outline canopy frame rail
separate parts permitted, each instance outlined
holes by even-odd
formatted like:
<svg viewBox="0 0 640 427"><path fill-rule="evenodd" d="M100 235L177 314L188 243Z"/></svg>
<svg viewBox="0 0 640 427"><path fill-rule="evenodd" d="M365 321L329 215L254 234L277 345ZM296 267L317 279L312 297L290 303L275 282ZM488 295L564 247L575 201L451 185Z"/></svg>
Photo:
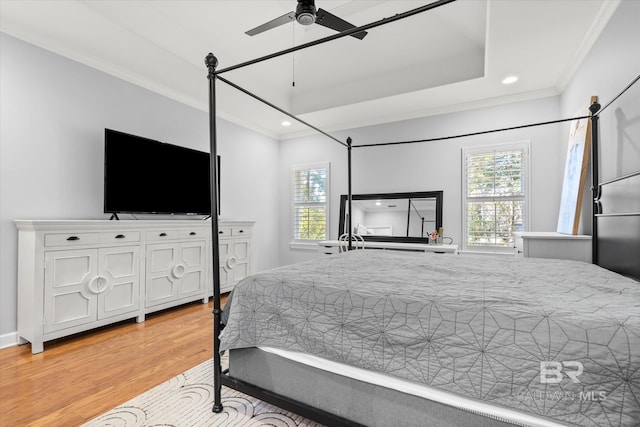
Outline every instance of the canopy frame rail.
<svg viewBox="0 0 640 427"><path fill-rule="evenodd" d="M377 27L416 15L453 2L458 0L439 0L434 2L387 18L347 30L316 40L286 49L225 68L213 72L217 75L255 64L261 62L311 47L328 42Z"/></svg>
<svg viewBox="0 0 640 427"><path fill-rule="evenodd" d="M312 129L333 140L346 147L347 147L347 144L315 126L303 120L281 108L240 86L222 77L218 76L217 75L217 79L236 89L257 100L278 111Z"/></svg>
<svg viewBox="0 0 640 427"><path fill-rule="evenodd" d="M615 96L609 102L602 106L596 102L589 107L590 113L587 115L547 121L533 123L514 126L488 130L473 132L442 137L438 137L422 139L391 142L385 142L365 144L353 145L353 148L361 148L379 146L397 145L428 142L432 142L475 136L492 133L507 131L539 126L554 124L576 120L597 118L601 113L640 80L640 74L638 74ZM597 103L597 108L593 105Z"/></svg>
<svg viewBox="0 0 640 427"><path fill-rule="evenodd" d="M591 115L584 115L586 116L581 116L541 122L527 124L509 127L473 132L442 137L437 137L415 140L411 140L391 142L385 142L365 144L354 145L353 148L363 148L381 146L397 145L440 141L481 135L533 127L553 124L577 120L591 118Z"/></svg>

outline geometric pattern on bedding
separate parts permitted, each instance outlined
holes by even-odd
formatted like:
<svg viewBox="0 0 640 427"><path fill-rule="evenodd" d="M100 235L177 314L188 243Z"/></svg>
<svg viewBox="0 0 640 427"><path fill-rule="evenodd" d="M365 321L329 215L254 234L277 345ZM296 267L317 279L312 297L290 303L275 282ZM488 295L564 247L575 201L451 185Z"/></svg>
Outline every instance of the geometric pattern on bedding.
<svg viewBox="0 0 640 427"><path fill-rule="evenodd" d="M276 269L250 276L236 285L230 304L227 324L221 335L221 349L267 346L300 351L339 362L396 376L450 392L529 413L559 422L583 426L637 426L640 419L640 286L637 282L591 264L564 260L475 256L450 256L370 250L349 252Z"/></svg>

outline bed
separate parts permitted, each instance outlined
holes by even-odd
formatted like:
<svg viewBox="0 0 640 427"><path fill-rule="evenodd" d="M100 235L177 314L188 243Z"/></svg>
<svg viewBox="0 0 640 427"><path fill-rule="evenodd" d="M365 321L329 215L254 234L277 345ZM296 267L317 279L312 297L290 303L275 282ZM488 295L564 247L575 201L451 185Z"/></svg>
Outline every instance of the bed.
<svg viewBox="0 0 640 427"><path fill-rule="evenodd" d="M593 204L593 265L574 261L477 256L445 256L377 251L351 251L253 275L238 283L223 312L219 302L219 261L213 257L214 291L214 413L224 410L219 391L223 384L327 425L480 426L529 425L631 426L640 420L640 201L640 171L600 183L598 175L598 120L601 112L638 81L640 75L603 108L595 102L591 107ZM349 201L351 197L351 139L342 142L225 79L218 74L391 22L385 20L219 71L213 53L204 60L209 70L211 157L216 158L216 84L217 79L307 125L347 148ZM229 351L229 369L222 371L220 353ZM570 121L576 117L518 127L539 126ZM416 9L417 14L449 2L444 1ZM217 221L212 221L213 246L217 246ZM216 185L212 185L212 200L216 200ZM397 20L410 15L401 14L389 19ZM478 132L499 132L517 127ZM217 175L212 161L212 177Z"/></svg>
<svg viewBox="0 0 640 427"><path fill-rule="evenodd" d="M384 376L404 380L394 389L413 396L426 396L432 388L446 393L431 398L446 406L469 408L482 415L523 425L554 425L566 423L583 426L630 425L640 418L640 406L635 396L640 387L640 289L637 282L602 268L574 261L527 258L490 258L483 256L445 256L367 250L353 251L256 274L238 284L231 299L228 322L220 337L222 350L231 350L230 373L248 381L256 378L254 370L268 374L262 385L276 384L277 377L289 378L286 368L274 376L272 365L275 356L310 365L295 353L316 355L316 369L340 372L339 368L322 365L325 360L379 374L359 376L359 381L375 385L383 383ZM328 398L320 393L327 392L335 399L327 408L341 408L352 420L365 425L391 425L371 408L360 414L347 386L343 395L336 396L336 387L311 387L311 396L296 391L309 405ZM384 409L385 415L402 421L403 425L424 425L424 419L408 424L404 407L398 406ZM266 348L267 356L256 356L255 348ZM473 399L484 404L473 406Z"/></svg>

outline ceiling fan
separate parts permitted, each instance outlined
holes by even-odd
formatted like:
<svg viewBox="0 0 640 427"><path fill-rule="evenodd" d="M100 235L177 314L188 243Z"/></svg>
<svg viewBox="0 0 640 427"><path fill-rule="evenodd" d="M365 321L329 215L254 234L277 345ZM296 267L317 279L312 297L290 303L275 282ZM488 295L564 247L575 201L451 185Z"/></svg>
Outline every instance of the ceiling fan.
<svg viewBox="0 0 640 427"><path fill-rule="evenodd" d="M247 35L252 36L290 22L294 20L303 25L310 25L315 23L334 30L340 32L351 29L356 27L356 26L322 9L316 9L314 0L297 0L297 6L295 12L293 11L260 25L246 32ZM367 32L363 31L350 35L361 40L366 36Z"/></svg>

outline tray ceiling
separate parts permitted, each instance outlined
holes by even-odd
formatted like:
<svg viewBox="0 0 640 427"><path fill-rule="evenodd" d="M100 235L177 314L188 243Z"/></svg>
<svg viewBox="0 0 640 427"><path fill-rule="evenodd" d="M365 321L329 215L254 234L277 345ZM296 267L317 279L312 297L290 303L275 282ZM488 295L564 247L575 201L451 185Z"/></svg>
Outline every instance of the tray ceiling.
<svg viewBox="0 0 640 427"><path fill-rule="evenodd" d="M363 40L347 37L227 73L224 77L324 130L332 131L560 94L617 6L619 0L589 0L578 3L574 0L459 0L407 19L372 29ZM295 0L139 0L117 1L91 0L0 0L0 30L128 81L206 111L208 92L204 56L213 51L221 69L335 33L319 25L303 26L294 21L250 38L245 31L295 9ZM286 117L219 82L219 116L280 139L305 134L305 127L296 123L284 128L280 122ZM356 25L363 25L430 3L426 1L316 0L316 5ZM507 87L500 82L510 74L518 75L518 82Z"/></svg>

